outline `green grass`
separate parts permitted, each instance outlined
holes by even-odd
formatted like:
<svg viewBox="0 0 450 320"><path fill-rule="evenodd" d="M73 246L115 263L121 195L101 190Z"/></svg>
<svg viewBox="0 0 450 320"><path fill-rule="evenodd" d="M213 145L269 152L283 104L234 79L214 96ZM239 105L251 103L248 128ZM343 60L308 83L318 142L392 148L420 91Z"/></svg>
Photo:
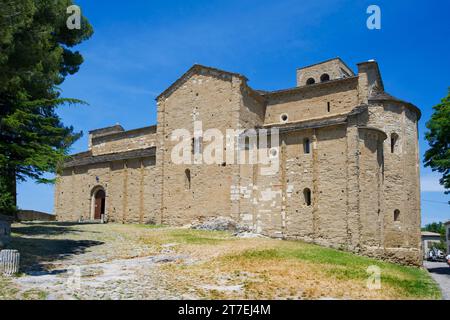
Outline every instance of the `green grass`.
<svg viewBox="0 0 450 320"><path fill-rule="evenodd" d="M226 259L237 260L241 259L258 260L277 260L279 261L292 259L310 263L322 265L321 270L330 277L339 280L350 280L365 281L369 276L367 269L368 267L374 265L379 267L381 271L381 284L390 286L406 297L416 298L441 299L441 294L439 288L424 269L413 267L403 266L336 250L302 243L297 243L289 241L286 245L276 249L256 250L250 250L238 255L231 255L226 257Z"/></svg>
<svg viewBox="0 0 450 320"><path fill-rule="evenodd" d="M0 275L0 300L11 300L15 299L18 292L18 290L11 285L11 281L7 278Z"/></svg>
<svg viewBox="0 0 450 320"><path fill-rule="evenodd" d="M187 244L207 244L212 245L217 244L223 241L231 240L230 234L226 232L214 231L192 230L187 229L185 230L174 230L170 232L170 236L175 241Z"/></svg>
<svg viewBox="0 0 450 320"><path fill-rule="evenodd" d="M46 292L38 290L33 289L27 291L22 294L22 299L29 300L44 300L46 299L48 295Z"/></svg>
<svg viewBox="0 0 450 320"><path fill-rule="evenodd" d="M132 226L137 228L152 229L157 229L165 228L169 227L165 225L153 224L134 224L130 226Z"/></svg>

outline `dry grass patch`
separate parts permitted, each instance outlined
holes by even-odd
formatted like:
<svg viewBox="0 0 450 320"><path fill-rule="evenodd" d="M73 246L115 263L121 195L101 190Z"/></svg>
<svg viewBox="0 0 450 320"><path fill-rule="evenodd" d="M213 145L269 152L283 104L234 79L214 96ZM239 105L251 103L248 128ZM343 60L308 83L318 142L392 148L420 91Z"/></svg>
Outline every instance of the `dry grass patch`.
<svg viewBox="0 0 450 320"><path fill-rule="evenodd" d="M349 253L300 242L259 239L227 241L215 247L213 258L203 263L187 267L167 266L169 272L179 273L195 288L199 296L209 299L318 299L322 298L353 299L436 299L441 297L436 285L429 277L425 270L397 265L359 256ZM368 274L367 267L377 265L381 270L381 290L368 290L367 285ZM195 250L209 256L211 248L200 247Z"/></svg>

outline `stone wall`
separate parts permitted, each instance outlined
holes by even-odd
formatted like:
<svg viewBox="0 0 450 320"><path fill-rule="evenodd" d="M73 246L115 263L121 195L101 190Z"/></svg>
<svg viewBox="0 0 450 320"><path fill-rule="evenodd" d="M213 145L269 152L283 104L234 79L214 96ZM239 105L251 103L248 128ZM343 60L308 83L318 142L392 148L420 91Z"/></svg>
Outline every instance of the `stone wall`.
<svg viewBox="0 0 450 320"><path fill-rule="evenodd" d="M240 93L242 82L241 78L231 75L225 75L209 70L194 74L188 78L168 97L163 97L159 100L158 117L158 134L161 140L160 152L157 166L162 167L162 222L171 225L181 225L189 223L193 220L214 216L231 216L230 190L233 183L235 165L226 162L226 148L225 135L227 129L236 129L239 118L239 112L241 101ZM201 122L203 131L214 128L224 135L222 152L224 159L218 163L204 165L201 155L197 155L199 164L194 163L194 155L190 154L191 164L177 164L172 161L172 150L181 141L172 139L173 130L186 129L190 135L186 141L193 139L195 122ZM190 142L187 150L193 150Z"/></svg>
<svg viewBox="0 0 450 320"><path fill-rule="evenodd" d="M19 221L54 221L56 220L56 216L48 213L31 210L19 210L18 214L17 212L17 217Z"/></svg>
<svg viewBox="0 0 450 320"><path fill-rule="evenodd" d="M102 154L117 153L138 149L142 149L156 146L156 126L151 126L123 132L116 132L109 134L91 138L91 151L94 156Z"/></svg>
<svg viewBox="0 0 450 320"><path fill-rule="evenodd" d="M93 220L93 194L101 188L106 192L105 208L106 220L112 222L135 223L153 223L158 219L160 198L159 185L155 175L155 158L143 158L88 165L82 167L68 168L58 177L55 192L55 209L58 220Z"/></svg>
<svg viewBox="0 0 450 320"><path fill-rule="evenodd" d="M314 79L315 83L321 83L321 76L324 74L328 74L331 80L339 79L354 76L353 72L340 58L335 58L324 62L301 68L297 70L297 85L298 87L307 85L307 80L311 78Z"/></svg>
<svg viewBox="0 0 450 320"><path fill-rule="evenodd" d="M358 105L358 81L354 78L349 78L338 83L334 82L325 83L318 86L295 89L290 91L271 94L268 97L265 124L283 123L282 116L286 115L288 119L284 122L297 122L334 116L340 114L344 114L349 112Z"/></svg>

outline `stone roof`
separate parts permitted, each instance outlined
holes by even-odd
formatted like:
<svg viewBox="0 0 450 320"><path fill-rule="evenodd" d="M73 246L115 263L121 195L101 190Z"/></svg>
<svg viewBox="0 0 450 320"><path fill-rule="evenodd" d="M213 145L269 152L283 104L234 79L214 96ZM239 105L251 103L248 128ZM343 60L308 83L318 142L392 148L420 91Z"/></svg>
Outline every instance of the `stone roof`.
<svg viewBox="0 0 450 320"><path fill-rule="evenodd" d="M284 133L294 131L306 129L318 128L336 125L343 124L347 123L347 118L348 114L344 115L326 118L316 119L292 123L282 124L271 124L263 126L261 129L267 129L275 127L279 129L279 131Z"/></svg>
<svg viewBox="0 0 450 320"><path fill-rule="evenodd" d="M156 148L154 147L143 149L139 149L123 152L114 153L98 155L94 157L90 151L77 154L70 157L64 164L63 168L69 168L79 166L89 165L99 163L103 163L107 162L123 160L140 158L149 157L154 157L156 152Z"/></svg>
<svg viewBox="0 0 450 320"><path fill-rule="evenodd" d="M313 88L330 86L330 85L342 82L351 81L358 79L358 76L352 76L350 77L342 78L338 79L334 79L324 82L320 82L309 85L306 85L300 86L284 89L272 91L266 91L258 90L261 95L266 97L271 96L288 94L292 94L308 90L308 91Z"/></svg>
<svg viewBox="0 0 450 320"><path fill-rule="evenodd" d="M103 141L106 140L114 140L128 137L129 136L144 134L151 134L156 133L157 129L157 125L151 125L153 126L148 126L129 130L125 131L121 131L115 132L110 133L97 136L98 135L94 136L92 140L94 143L99 140Z"/></svg>
<svg viewBox="0 0 450 320"><path fill-rule="evenodd" d="M124 129L121 125L117 124L116 125L102 128L96 129L89 131L89 135L90 134L100 135L109 133L116 132L124 131Z"/></svg>
<svg viewBox="0 0 450 320"><path fill-rule="evenodd" d="M418 115L418 119L422 118L421 117L421 112L419 108L413 104L409 102L399 99L393 96L386 92L379 92L369 97L369 102L386 101L390 101L399 103L404 104L409 107L413 109Z"/></svg>

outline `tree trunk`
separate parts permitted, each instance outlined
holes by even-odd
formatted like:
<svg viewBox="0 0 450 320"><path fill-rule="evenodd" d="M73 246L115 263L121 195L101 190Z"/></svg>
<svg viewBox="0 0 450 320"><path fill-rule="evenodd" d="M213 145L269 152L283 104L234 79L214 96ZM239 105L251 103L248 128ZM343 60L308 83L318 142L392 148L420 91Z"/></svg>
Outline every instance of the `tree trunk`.
<svg viewBox="0 0 450 320"><path fill-rule="evenodd" d="M3 215L11 216L15 219L17 219L17 211L16 213L17 205L17 190L16 173L15 168L11 168L8 164L7 166L0 169L0 188L3 193L9 194L9 200L2 204L6 207L0 207L0 214L5 214Z"/></svg>

